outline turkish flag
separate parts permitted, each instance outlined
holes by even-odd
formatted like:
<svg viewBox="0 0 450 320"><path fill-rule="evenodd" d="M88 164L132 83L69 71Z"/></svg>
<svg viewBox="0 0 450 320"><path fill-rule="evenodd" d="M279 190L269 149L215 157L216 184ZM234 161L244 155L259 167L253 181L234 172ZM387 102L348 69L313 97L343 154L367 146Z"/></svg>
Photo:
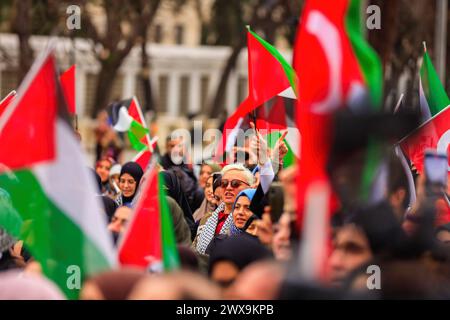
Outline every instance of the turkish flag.
<svg viewBox="0 0 450 320"><path fill-rule="evenodd" d="M419 173L423 172L424 153L426 149L431 149L448 154L448 148L450 141L450 107L444 108L444 110L437 114L419 127L405 138L401 140L399 144L404 152L417 169Z"/></svg>

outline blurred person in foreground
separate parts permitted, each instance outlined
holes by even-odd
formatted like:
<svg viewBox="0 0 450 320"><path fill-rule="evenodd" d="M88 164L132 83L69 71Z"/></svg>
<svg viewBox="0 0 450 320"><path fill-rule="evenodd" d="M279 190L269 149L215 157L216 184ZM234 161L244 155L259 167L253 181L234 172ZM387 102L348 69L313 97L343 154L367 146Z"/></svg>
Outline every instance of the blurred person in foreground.
<svg viewBox="0 0 450 320"><path fill-rule="evenodd" d="M210 279L219 284L222 288L226 288L231 285L243 269L249 265L257 261L269 259L273 257L270 251L256 239L245 234L228 238L216 243L214 248L211 252L209 260L208 272Z"/></svg>

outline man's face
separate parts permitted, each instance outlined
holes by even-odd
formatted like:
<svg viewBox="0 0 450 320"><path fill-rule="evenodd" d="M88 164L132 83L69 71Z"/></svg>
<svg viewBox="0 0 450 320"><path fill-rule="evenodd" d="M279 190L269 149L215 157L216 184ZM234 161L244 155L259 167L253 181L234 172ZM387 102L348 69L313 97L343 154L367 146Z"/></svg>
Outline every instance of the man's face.
<svg viewBox="0 0 450 320"><path fill-rule="evenodd" d="M172 156L178 157L182 157L183 155L183 143L182 139L174 139L167 142L167 152Z"/></svg>
<svg viewBox="0 0 450 320"><path fill-rule="evenodd" d="M227 205L232 205L240 191L250 187L246 180L246 178L243 172L238 170L230 170L224 174L222 178L223 200Z"/></svg>
<svg viewBox="0 0 450 320"><path fill-rule="evenodd" d="M337 231L334 241L334 249L329 260L329 265L332 284L337 286L341 285L342 281L350 274L350 272L372 259L372 253L367 239L364 233L357 226L350 224L342 227Z"/></svg>
<svg viewBox="0 0 450 320"><path fill-rule="evenodd" d="M123 233L125 230L126 226L131 214L132 210L127 207L123 206L118 208L115 212L113 217L109 225L108 226L108 230L109 230L116 233Z"/></svg>

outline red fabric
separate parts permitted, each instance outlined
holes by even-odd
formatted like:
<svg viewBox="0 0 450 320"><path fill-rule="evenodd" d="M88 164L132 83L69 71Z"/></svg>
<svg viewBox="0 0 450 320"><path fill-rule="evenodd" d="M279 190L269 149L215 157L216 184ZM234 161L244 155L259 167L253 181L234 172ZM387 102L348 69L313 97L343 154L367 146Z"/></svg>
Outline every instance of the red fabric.
<svg viewBox="0 0 450 320"><path fill-rule="evenodd" d="M400 143L402 149L407 156L421 174L423 171L424 153L426 149L438 150L448 154L448 147L450 140L450 108L446 108L446 109L433 117L406 138Z"/></svg>
<svg viewBox="0 0 450 320"><path fill-rule="evenodd" d="M15 91L11 91L4 99L0 101L0 117L1 115L9 104L11 103L16 96L16 92Z"/></svg>
<svg viewBox="0 0 450 320"><path fill-rule="evenodd" d="M237 108L234 114L228 118L224 126L222 141L218 145L214 159L218 162L222 162L220 157L224 154L228 136L233 129L237 126L239 119L244 117L255 109L291 86L284 70L281 64L249 31L247 34L248 60L249 90L249 95Z"/></svg>
<svg viewBox="0 0 450 320"><path fill-rule="evenodd" d="M437 212L436 213L435 225L438 226L445 224L450 223L450 208L445 199L438 199L435 204Z"/></svg>
<svg viewBox="0 0 450 320"><path fill-rule="evenodd" d="M136 155L136 157L131 161L138 163L141 167L144 172L145 172L146 168L147 168L151 158L152 152L151 154L150 150L144 150L140 152Z"/></svg>
<svg viewBox="0 0 450 320"><path fill-rule="evenodd" d="M247 34L248 57L249 91L249 96L253 103L253 108L259 106L291 86L289 81L283 68L279 61L249 32Z"/></svg>
<svg viewBox="0 0 450 320"><path fill-rule="evenodd" d="M274 131L283 130L287 129L286 112L284 101L285 97L276 96L270 101L274 103L273 104L268 112L265 109L265 105L258 107L257 111L257 115L256 128L265 130L268 132Z"/></svg>
<svg viewBox="0 0 450 320"><path fill-rule="evenodd" d="M135 209L131 220L119 249L118 259L122 265L135 266L145 268L155 261L162 260L161 226L160 215L160 210L158 198L158 175L156 170L153 170L146 180L144 189Z"/></svg>
<svg viewBox="0 0 450 320"><path fill-rule="evenodd" d="M69 113L72 114L76 114L76 99L75 101L76 93L75 95L76 89L75 75L76 73L76 67L77 66L73 65L66 71L60 76L61 85L65 96L68 108Z"/></svg>
<svg viewBox="0 0 450 320"><path fill-rule="evenodd" d="M228 217L228 214L224 214L226 213L223 211L218 214L218 223L215 231L215 235L218 235L220 232L225 222Z"/></svg>
<svg viewBox="0 0 450 320"><path fill-rule="evenodd" d="M297 125L302 135L300 148L301 154L297 179L298 189L297 203L298 207L298 227L302 228L308 201L308 191L315 186L320 185L325 189L332 190L326 170L330 150L333 131L332 122L333 113L348 102L350 95L350 89L355 85L364 86L364 81L357 60L346 32L345 19L350 2L346 0L335 0L331 6L328 1L316 0L307 0L304 7L294 50L294 68L297 73L299 81L299 96L296 119ZM338 202L335 193L329 192L328 203L329 216L336 211Z"/></svg>
<svg viewBox="0 0 450 320"><path fill-rule="evenodd" d="M27 168L39 162L52 160L55 156L55 125L57 113L57 89L56 84L57 78L53 54L48 54L42 61L40 67L36 69L36 73L27 75L26 80L30 81L26 87L22 84L19 94L11 106L14 109L8 118L9 112L3 113L0 119L0 164L1 164L12 170Z"/></svg>

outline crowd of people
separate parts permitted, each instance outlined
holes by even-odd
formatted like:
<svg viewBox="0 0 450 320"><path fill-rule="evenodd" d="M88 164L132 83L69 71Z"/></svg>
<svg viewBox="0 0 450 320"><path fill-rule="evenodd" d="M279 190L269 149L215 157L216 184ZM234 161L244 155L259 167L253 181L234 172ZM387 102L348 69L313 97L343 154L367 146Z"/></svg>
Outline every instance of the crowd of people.
<svg viewBox="0 0 450 320"><path fill-rule="evenodd" d="M417 200L411 205L408 180L400 160L391 148L387 148L389 173L387 186L380 201L355 206L354 181L353 176L357 174L358 160L354 149L347 158L338 153L339 160L330 165L330 176L340 202L340 209L331 216L329 251L321 277L313 281L302 276L298 254L302 237L296 201L298 165L284 167L283 158L288 151L282 134L272 149L252 123L253 133L242 152L250 153L243 164L232 160L222 165L206 158L195 171L195 164L189 163L182 139L168 136L164 155L155 154L159 159L157 167L163 180L181 265L180 270L164 273L125 267L90 276L83 282L80 293L80 299L286 299L319 298L341 299L356 298L450 298L450 212L447 192L431 193L425 176L416 175ZM97 194L103 204L107 228L117 248L132 216L145 168L134 162L121 163L119 155L99 146L93 175L98 183ZM0 229L0 298L63 299L61 292L48 280L38 276L42 271L24 244ZM371 287L368 266L377 266L381 273L380 282ZM0 188L0 202L10 202L7 192ZM173 152L186 160L179 163L172 161ZM237 148L234 152L228 159L236 159Z"/></svg>

